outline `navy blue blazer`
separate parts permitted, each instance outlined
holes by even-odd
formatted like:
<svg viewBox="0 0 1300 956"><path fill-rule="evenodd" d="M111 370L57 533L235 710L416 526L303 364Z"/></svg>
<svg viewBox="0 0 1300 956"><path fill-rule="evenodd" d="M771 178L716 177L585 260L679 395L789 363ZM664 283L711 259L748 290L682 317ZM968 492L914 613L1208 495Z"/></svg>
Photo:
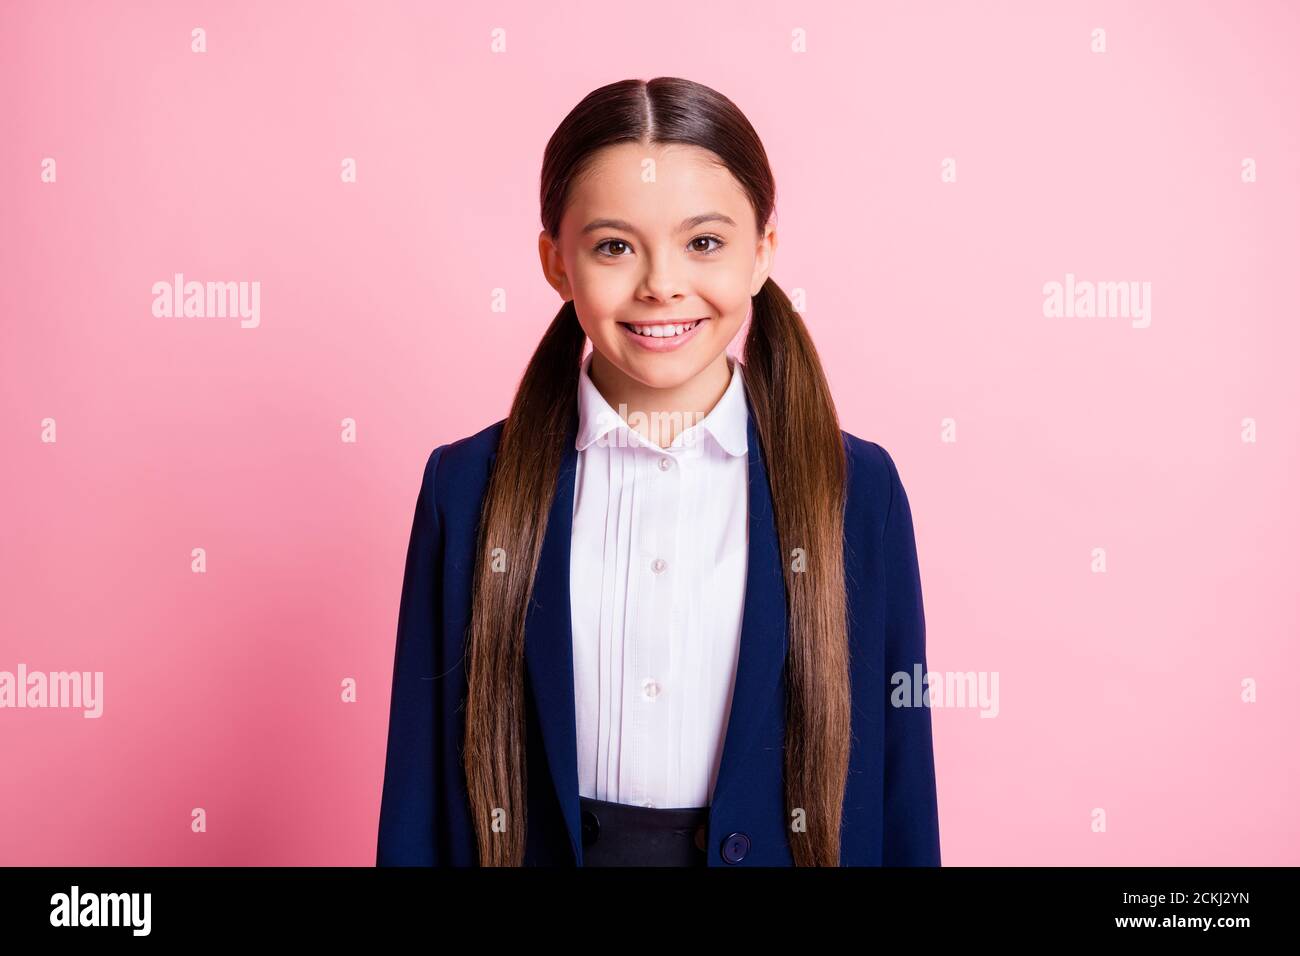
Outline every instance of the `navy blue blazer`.
<svg viewBox="0 0 1300 956"><path fill-rule="evenodd" d="M479 512L504 419L470 437L435 448L426 464L411 531L399 612L386 759L378 832L377 865L478 865L462 758L467 672L464 660ZM922 595L909 502L892 459L882 447L844 432L849 470L844 555L848 595L853 739L843 807L841 865L940 865L940 848L930 712L928 706L890 707L891 675L926 673ZM709 866L792 866L783 784L784 662L787 646L785 587L765 464L752 415L748 432L749 508L748 575L732 707L709 815L707 852ZM575 413L550 513L525 626L528 808L525 865L583 866L578 780L570 599L570 545L577 450Z"/></svg>

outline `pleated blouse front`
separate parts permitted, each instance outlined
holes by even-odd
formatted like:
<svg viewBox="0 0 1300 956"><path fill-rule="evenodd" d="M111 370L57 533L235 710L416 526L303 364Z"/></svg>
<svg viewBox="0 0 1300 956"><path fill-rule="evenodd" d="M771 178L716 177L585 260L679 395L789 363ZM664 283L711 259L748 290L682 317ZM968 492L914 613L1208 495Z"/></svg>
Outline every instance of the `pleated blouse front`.
<svg viewBox="0 0 1300 956"><path fill-rule="evenodd" d="M739 649L747 566L748 528L747 410L739 363L729 358L733 375L722 397L700 422L681 432L668 449L643 439L607 402L591 381L589 353L579 376L579 415L570 573L579 790L584 797L649 807L698 807L710 804L727 729Z"/></svg>

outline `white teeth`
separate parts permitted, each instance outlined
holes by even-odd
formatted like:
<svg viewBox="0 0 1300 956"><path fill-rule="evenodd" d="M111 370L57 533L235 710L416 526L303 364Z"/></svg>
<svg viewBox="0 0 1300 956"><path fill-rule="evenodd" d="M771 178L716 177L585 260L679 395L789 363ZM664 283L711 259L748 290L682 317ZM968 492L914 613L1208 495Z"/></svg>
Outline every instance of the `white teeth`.
<svg viewBox="0 0 1300 956"><path fill-rule="evenodd" d="M693 328L698 322L691 322L686 324L647 326L629 326L637 334L652 337L672 337L683 334Z"/></svg>

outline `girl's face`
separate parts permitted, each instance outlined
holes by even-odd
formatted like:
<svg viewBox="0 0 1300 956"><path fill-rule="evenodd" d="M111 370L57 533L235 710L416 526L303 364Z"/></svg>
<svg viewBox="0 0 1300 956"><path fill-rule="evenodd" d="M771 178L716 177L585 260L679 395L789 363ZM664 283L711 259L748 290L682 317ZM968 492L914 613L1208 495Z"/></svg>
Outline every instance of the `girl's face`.
<svg viewBox="0 0 1300 956"><path fill-rule="evenodd" d="M729 171L710 152L693 146L626 143L602 149L572 188L556 245L543 229L538 242L546 278L566 300L572 299L580 322L594 349L621 374L649 388L675 389L718 363L726 367L725 350L748 316L751 300L770 274L777 236L770 222L760 237L749 200ZM647 337L634 331L677 332L666 325L697 324L681 335Z"/></svg>

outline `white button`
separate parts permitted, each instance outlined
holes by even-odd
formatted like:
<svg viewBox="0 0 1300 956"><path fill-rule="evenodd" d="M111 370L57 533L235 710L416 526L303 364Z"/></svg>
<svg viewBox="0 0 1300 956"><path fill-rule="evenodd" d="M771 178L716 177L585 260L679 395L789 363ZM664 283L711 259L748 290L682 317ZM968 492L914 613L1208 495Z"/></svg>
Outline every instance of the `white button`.
<svg viewBox="0 0 1300 956"><path fill-rule="evenodd" d="M653 572L657 574L663 572L667 567L667 562L661 558L656 558L651 565Z"/></svg>
<svg viewBox="0 0 1300 956"><path fill-rule="evenodd" d="M660 458L658 464L661 471L668 471L672 466L672 459L666 456Z"/></svg>
<svg viewBox="0 0 1300 956"><path fill-rule="evenodd" d="M643 696L648 700L654 701L660 693L661 688L658 682L652 678L645 678L642 683Z"/></svg>

